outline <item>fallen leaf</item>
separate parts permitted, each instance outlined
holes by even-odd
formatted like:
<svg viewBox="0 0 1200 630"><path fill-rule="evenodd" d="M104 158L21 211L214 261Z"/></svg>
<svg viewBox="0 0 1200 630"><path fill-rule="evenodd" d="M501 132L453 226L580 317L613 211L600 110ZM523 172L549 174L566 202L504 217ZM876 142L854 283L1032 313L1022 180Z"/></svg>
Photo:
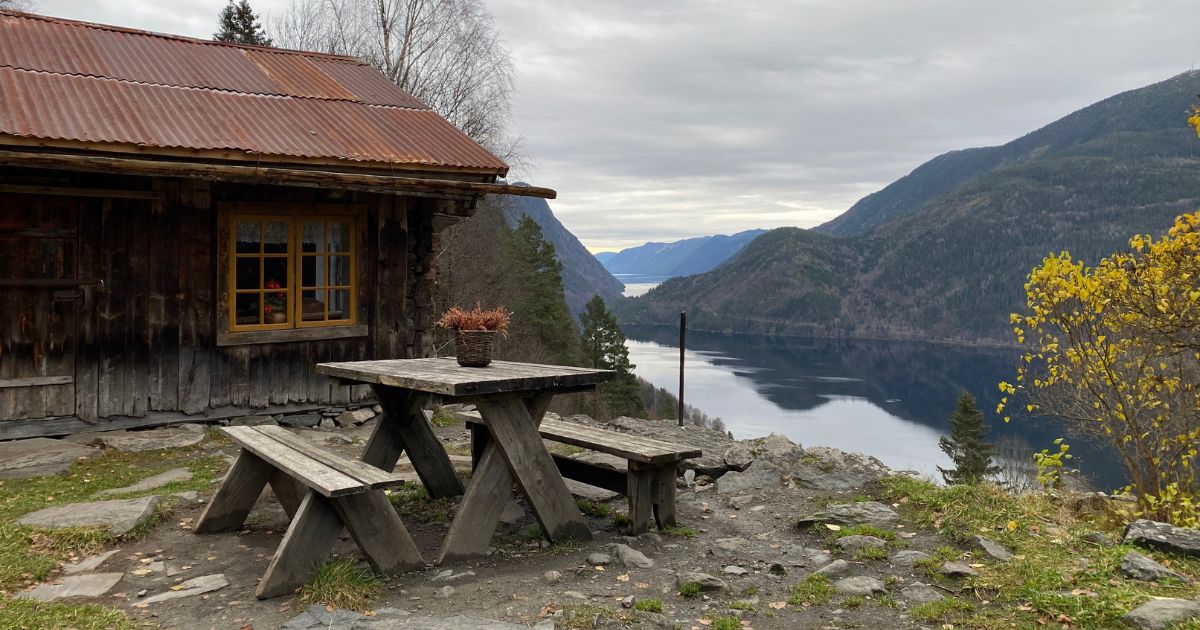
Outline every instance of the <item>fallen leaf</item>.
<svg viewBox="0 0 1200 630"><path fill-rule="evenodd" d="M775 610L780 610L784 609L787 605L787 601L780 601L778 602L772 602L768 603L768 607Z"/></svg>
<svg viewBox="0 0 1200 630"><path fill-rule="evenodd" d="M1006 529L1011 532L1015 532L1018 528L1018 523L1014 520L1009 520L1006 526Z"/></svg>
<svg viewBox="0 0 1200 630"><path fill-rule="evenodd" d="M142 576L149 574L151 571L148 569L136 569L129 572L135 575Z"/></svg>
<svg viewBox="0 0 1200 630"><path fill-rule="evenodd" d="M650 587L650 584L642 582L635 582L635 587L639 589L646 589Z"/></svg>
<svg viewBox="0 0 1200 630"><path fill-rule="evenodd" d="M179 591L183 589L184 588L181 583L170 587L170 590L175 591Z"/></svg>
<svg viewBox="0 0 1200 630"><path fill-rule="evenodd" d="M616 577L617 582L623 582L621 583L627 582L630 580L630 576L627 574L623 574Z"/></svg>
<svg viewBox="0 0 1200 630"><path fill-rule="evenodd" d="M914 532L902 532L900 535L902 538L909 539L915 538L918 535Z"/></svg>
<svg viewBox="0 0 1200 630"><path fill-rule="evenodd" d="M972 568L982 568L987 565L980 563L972 563L968 565Z"/></svg>
<svg viewBox="0 0 1200 630"><path fill-rule="evenodd" d="M601 565L595 565L594 569L599 572L603 572L605 571L605 567Z"/></svg>
<svg viewBox="0 0 1200 630"><path fill-rule="evenodd" d="M839 525L826 523L825 527L831 531L839 531L843 528Z"/></svg>

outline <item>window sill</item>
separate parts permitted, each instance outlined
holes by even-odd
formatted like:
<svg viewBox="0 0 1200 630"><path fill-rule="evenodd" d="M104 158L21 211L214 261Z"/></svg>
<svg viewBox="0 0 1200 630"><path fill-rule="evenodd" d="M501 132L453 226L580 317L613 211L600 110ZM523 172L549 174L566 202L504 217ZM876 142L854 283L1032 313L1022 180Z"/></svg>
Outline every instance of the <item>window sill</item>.
<svg viewBox="0 0 1200 630"><path fill-rule="evenodd" d="M364 337L369 334L368 325L353 325L351 326L337 326L291 329L236 332L218 334L216 341L217 347L263 344L300 342Z"/></svg>

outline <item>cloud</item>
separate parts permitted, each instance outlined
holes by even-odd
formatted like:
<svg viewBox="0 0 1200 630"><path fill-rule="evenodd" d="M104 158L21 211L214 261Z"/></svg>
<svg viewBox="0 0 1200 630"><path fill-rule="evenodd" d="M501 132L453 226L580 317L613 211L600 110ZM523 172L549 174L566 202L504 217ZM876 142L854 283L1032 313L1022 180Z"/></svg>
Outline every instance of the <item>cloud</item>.
<svg viewBox="0 0 1200 630"><path fill-rule="evenodd" d="M757 227L814 226L835 216L861 198L944 151L1008 141L1106 96L1164 79L1192 67L1200 52L1191 24L1192 6L1179 0L1144 1L1101 0L1085 3L1045 0L980 3L957 0L916 0L884 3L849 0L735 3L707 0L564 2L556 0L487 0L518 67L514 130L522 135L534 167L516 175L561 192L553 206L560 219L591 248L612 248ZM176 0L168 6L156 0L37 0L43 13L206 37L213 32L222 0ZM288 0L251 0L260 13L282 10Z"/></svg>

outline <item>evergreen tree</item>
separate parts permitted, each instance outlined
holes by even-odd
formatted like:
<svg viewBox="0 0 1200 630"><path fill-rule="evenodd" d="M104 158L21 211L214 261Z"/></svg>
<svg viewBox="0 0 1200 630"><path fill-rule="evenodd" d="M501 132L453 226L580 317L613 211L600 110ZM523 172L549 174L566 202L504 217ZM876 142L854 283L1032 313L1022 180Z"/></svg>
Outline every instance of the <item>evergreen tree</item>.
<svg viewBox="0 0 1200 630"><path fill-rule="evenodd" d="M554 246L544 239L540 226L527 215L523 215L517 226L505 235L505 256L508 261L509 279L519 289L515 303L510 305L513 313L513 327L541 340L550 354L550 360L558 364L575 365L579 360L579 342L574 322L565 303L561 273L562 267L555 254Z"/></svg>
<svg viewBox="0 0 1200 630"><path fill-rule="evenodd" d="M992 462L993 445L985 439L989 430L984 421L983 415L976 407L974 398L965 390L960 396L957 408L950 418L950 436L939 438L939 448L949 456L954 464L954 468L948 469L937 467L947 484L975 484L999 472L999 468Z"/></svg>
<svg viewBox="0 0 1200 630"><path fill-rule="evenodd" d="M272 41L262 27L258 17L251 8L248 0L229 0L227 5L222 9L219 18L220 31L213 35L214 40L224 42L268 47L272 45Z"/></svg>
<svg viewBox="0 0 1200 630"><path fill-rule="evenodd" d="M599 295L595 295L587 304L580 316L582 327L581 342L584 365L589 367L614 370L618 373L616 378L599 386L598 391L606 407L607 415L644 416L645 408L641 398L639 385L632 371L635 366L629 360L626 338L615 317Z"/></svg>

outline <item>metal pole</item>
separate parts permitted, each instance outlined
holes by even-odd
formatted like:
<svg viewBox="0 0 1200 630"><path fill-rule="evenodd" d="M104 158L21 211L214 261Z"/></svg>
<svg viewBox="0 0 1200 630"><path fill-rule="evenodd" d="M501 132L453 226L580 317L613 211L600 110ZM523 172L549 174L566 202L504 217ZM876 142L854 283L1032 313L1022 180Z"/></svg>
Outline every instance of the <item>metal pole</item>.
<svg viewBox="0 0 1200 630"><path fill-rule="evenodd" d="M686 332L686 313L681 311L680 316L679 343L679 379L678 402L678 426L682 427L684 423L685 412L684 391L685 340Z"/></svg>

